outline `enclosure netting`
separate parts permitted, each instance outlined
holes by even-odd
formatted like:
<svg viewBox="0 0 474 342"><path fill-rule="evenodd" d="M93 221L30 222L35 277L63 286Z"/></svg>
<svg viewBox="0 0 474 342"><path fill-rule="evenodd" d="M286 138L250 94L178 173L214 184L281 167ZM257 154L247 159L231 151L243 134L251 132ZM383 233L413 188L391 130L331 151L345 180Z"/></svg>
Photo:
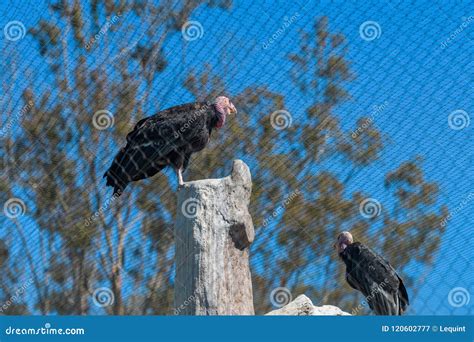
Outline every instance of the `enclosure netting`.
<svg viewBox="0 0 474 342"><path fill-rule="evenodd" d="M411 300L407 314L473 314L471 295L474 290L472 235L474 197L472 165L474 158L470 113L472 109L472 41L474 22L466 2L332 2L218 1L5 1L1 3L2 48L1 159L0 301L2 314L173 314L174 257L173 221L176 211L177 182L172 169L129 186L121 197L113 197L102 176L138 120L175 105L227 95L240 112L214 133L207 148L193 155L184 180L228 176L234 159L242 159L251 169L253 185L250 209L257 233L250 252L256 313L263 314L305 293L317 305L331 304L353 314L370 314L363 297L345 283L343 265L332 248L339 231L347 230L390 262L404 280Z"/></svg>

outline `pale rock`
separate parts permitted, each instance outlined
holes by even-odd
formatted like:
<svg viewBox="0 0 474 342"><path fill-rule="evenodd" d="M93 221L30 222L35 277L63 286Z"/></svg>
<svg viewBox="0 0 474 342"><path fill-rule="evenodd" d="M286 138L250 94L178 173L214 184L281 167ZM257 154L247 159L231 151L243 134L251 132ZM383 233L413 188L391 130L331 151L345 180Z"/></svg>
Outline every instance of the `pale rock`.
<svg viewBox="0 0 474 342"><path fill-rule="evenodd" d="M306 295L301 295L286 305L278 309L271 311L265 315L277 315L304 316L328 316L351 315L348 313L343 311L336 306L328 305L318 306L314 306L312 302Z"/></svg>

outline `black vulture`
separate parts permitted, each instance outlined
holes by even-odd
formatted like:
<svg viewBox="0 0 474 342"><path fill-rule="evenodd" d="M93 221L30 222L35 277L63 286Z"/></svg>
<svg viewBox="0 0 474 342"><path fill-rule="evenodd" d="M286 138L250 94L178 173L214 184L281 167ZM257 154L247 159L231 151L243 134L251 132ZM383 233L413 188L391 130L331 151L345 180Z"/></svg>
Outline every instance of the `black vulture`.
<svg viewBox="0 0 474 342"><path fill-rule="evenodd" d="M154 115L140 120L126 138L126 146L121 149L115 157L109 169L105 172L104 176L107 180L106 185L114 187L114 194L120 195L128 184L128 183L151 177L167 166L172 166L177 173L179 185L183 184L182 172L186 169L192 154L203 149L208 144L212 129L223 127L227 115L238 113L236 108L226 96L219 96L212 102L199 102L180 105L161 111Z"/></svg>
<svg viewBox="0 0 474 342"><path fill-rule="evenodd" d="M348 232L343 232L337 237L337 241L334 246L346 266L346 280L351 287L363 293L370 308L374 311L376 315L400 315L406 311L409 301L407 292L402 280L390 263L366 246L358 242L353 242L353 236Z"/></svg>

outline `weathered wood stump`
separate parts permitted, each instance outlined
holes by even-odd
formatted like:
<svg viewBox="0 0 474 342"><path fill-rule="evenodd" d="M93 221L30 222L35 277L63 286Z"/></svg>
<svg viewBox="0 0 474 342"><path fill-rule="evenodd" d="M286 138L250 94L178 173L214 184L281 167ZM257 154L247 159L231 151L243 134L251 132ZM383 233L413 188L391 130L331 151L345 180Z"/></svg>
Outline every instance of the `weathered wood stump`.
<svg viewBox="0 0 474 342"><path fill-rule="evenodd" d="M178 191L178 204L175 225L176 259L175 295L175 314L186 315L254 315L252 287L249 263L249 247L254 239L254 228L248 209L252 185L250 172L248 166L240 160L234 160L231 176L220 179L208 179L185 183Z"/></svg>

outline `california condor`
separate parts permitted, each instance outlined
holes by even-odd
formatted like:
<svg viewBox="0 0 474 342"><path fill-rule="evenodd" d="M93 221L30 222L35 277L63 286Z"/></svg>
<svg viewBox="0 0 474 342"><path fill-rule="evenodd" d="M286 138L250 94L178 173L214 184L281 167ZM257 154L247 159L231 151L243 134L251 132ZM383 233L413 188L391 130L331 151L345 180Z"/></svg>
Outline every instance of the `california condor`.
<svg viewBox="0 0 474 342"><path fill-rule="evenodd" d="M224 125L227 115L236 114L237 110L228 98L224 96L219 96L212 102L199 102L180 105L161 111L154 115L140 120L126 138L126 146L121 149L115 157L109 169L105 172L104 176L107 180L106 185L114 187L114 194L120 195L130 182L152 177L167 166L173 167L177 174L179 185L183 184L182 172L186 169L192 154L201 150L207 145L213 129L220 128Z"/></svg>

